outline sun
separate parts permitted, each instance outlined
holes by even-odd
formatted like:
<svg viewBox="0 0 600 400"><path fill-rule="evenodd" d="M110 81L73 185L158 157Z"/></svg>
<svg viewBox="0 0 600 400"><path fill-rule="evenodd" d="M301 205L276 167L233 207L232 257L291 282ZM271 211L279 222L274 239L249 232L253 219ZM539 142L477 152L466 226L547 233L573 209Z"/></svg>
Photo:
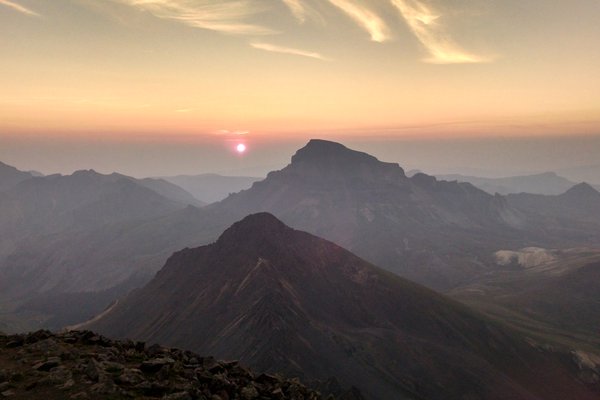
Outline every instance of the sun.
<svg viewBox="0 0 600 400"><path fill-rule="evenodd" d="M246 145L242 143L241 143L236 146L236 150L239 154L243 154L246 150Z"/></svg>

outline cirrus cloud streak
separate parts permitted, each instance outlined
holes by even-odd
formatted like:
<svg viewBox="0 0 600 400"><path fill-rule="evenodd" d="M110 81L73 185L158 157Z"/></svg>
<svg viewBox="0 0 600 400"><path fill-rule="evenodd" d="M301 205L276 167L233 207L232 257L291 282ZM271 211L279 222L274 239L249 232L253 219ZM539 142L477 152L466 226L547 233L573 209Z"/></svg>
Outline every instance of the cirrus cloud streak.
<svg viewBox="0 0 600 400"><path fill-rule="evenodd" d="M276 31L261 25L245 22L246 19L265 10L259 2L248 0L223 1L207 0L120 0L120 2L133 6L141 10L146 11L159 18L175 20L190 26L225 33L243 35L263 35L276 33Z"/></svg>
<svg viewBox="0 0 600 400"><path fill-rule="evenodd" d="M383 19L370 9L350 0L329 0L329 2L344 12L360 26L369 33L372 41L379 42L383 42L389 40L391 37L389 29Z"/></svg>
<svg viewBox="0 0 600 400"><path fill-rule="evenodd" d="M174 20L192 27L245 36L258 36L284 33L268 27L267 19L255 18L260 14L266 14L278 10L270 0L111 0L126 4L151 14L158 18ZM422 61L429 63L442 64L477 63L490 62L490 58L472 53L464 49L454 41L443 21L443 15L423 0L385 0L386 7L395 8L414 36L430 55ZM382 11L376 12L382 6L375 1L347 0L330 0L320 3L315 0L281 0L293 17L301 24L309 20L325 23L324 17L317 9L323 10L324 4L329 6L339 14L343 14L366 32L374 42L388 42L393 36L390 15L381 15ZM303 56L324 60L328 59L319 53L265 43L261 42L250 43L253 47L266 51ZM8 0L0 0L0 4L19 6Z"/></svg>
<svg viewBox="0 0 600 400"><path fill-rule="evenodd" d="M418 0L391 0L393 5L397 8L413 33L429 53L431 57L424 60L426 62L438 64L479 63L491 61L490 59L469 53L456 44L447 33L442 25L438 21L442 16L424 3Z"/></svg>
<svg viewBox="0 0 600 400"><path fill-rule="evenodd" d="M319 53L293 48L280 46L267 43L254 42L249 44L254 48L270 52L272 52L300 56L317 59L325 61L329 61L330 59L324 56Z"/></svg>
<svg viewBox="0 0 600 400"><path fill-rule="evenodd" d="M39 17L41 15L37 13L28 8L21 5L15 2L7 0L0 0L0 5L3 5L21 13L31 16Z"/></svg>

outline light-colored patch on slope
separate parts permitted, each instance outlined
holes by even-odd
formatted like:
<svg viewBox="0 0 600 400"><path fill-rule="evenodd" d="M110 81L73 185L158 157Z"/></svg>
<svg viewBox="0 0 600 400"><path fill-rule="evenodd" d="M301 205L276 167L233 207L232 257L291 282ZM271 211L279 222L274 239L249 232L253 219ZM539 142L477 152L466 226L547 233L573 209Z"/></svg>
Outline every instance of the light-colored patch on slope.
<svg viewBox="0 0 600 400"><path fill-rule="evenodd" d="M497 265L506 266L515 262L525 268L532 268L557 260L553 250L535 247L528 247L517 251L503 250L498 251L494 254Z"/></svg>
<svg viewBox="0 0 600 400"><path fill-rule="evenodd" d="M98 321L99 320L108 314L119 304L119 300L115 300L115 302L109 307L106 310L89 320L78 324L65 327L65 330L68 331L78 330L85 329L88 325Z"/></svg>
<svg viewBox="0 0 600 400"><path fill-rule="evenodd" d="M600 372L600 355L595 354L587 352L580 350L573 350L571 353L575 361L581 370L588 369L595 370Z"/></svg>

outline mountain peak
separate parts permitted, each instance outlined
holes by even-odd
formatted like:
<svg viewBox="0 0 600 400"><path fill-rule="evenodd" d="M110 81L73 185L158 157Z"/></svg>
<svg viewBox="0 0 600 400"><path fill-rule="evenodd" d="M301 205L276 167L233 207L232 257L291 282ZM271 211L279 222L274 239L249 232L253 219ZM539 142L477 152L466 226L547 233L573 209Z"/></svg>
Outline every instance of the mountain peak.
<svg viewBox="0 0 600 400"><path fill-rule="evenodd" d="M306 162L322 162L326 160L349 163L356 162L378 163L379 161L374 157L366 153L352 150L339 143L320 139L311 139L304 147L298 150L292 158L292 164Z"/></svg>
<svg viewBox="0 0 600 400"><path fill-rule="evenodd" d="M78 170L73 172L72 175L74 177L94 177L103 175L101 174L100 174L93 169L85 169L81 170Z"/></svg>
<svg viewBox="0 0 600 400"><path fill-rule="evenodd" d="M600 197L600 193L590 185L588 183L582 182L572 187L563 194L564 196L577 197Z"/></svg>
<svg viewBox="0 0 600 400"><path fill-rule="evenodd" d="M219 243L226 243L234 241L237 243L251 239L256 239L263 240L269 237L279 237L284 233L292 230L272 214L265 212L252 214L235 223L221 234L218 240Z"/></svg>
<svg viewBox="0 0 600 400"><path fill-rule="evenodd" d="M388 163L380 161L376 158L366 153L350 149L339 143L320 139L311 139L304 148L299 149L292 158L291 165L292 169L299 169L305 172L311 171L321 176L326 175L348 174L352 175L363 174L373 174L405 178L404 170L397 163Z"/></svg>

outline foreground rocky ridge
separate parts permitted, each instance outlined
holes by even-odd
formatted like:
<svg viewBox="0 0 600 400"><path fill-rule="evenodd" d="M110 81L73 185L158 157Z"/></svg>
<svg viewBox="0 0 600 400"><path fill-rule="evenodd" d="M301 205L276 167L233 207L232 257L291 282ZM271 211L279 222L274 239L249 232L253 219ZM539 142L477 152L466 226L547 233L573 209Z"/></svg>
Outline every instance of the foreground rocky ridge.
<svg viewBox="0 0 600 400"><path fill-rule="evenodd" d="M236 361L228 362L218 361L211 357L201 357L191 352L154 345L147 347L143 342L123 341L113 341L89 331L73 331L56 334L45 331L39 331L35 333L7 336L0 333L0 398L23 399L153 399L157 398L175 400L199 399L206 400L252 400L269 399L312 400L325 399L319 393L304 386L296 379L285 379L280 376L264 374L256 375ZM362 398L357 393L347 393L337 399L358 400ZM328 399L335 399L331 394Z"/></svg>

